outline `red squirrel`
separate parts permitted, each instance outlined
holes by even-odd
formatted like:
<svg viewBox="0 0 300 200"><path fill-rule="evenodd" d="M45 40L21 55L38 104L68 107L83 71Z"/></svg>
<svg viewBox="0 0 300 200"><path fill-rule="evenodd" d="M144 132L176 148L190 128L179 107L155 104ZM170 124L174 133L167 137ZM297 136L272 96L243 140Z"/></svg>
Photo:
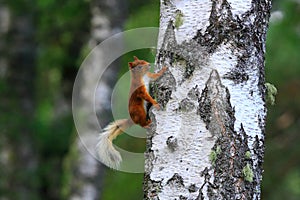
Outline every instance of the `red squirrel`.
<svg viewBox="0 0 300 200"><path fill-rule="evenodd" d="M130 94L128 108L130 116L130 119L125 119L117 120L109 124L99 136L97 146L98 156L101 162L110 167L114 169L118 169L122 160L120 153L113 147L112 141L126 129L130 127L134 124L137 124L144 128L148 128L151 120L146 118L146 111L144 105L144 100L152 104L156 109L160 109L159 104L148 94L143 78L145 74L150 78L154 80L163 75L163 74L167 69L167 67L163 67L158 73L150 73L149 71L150 67L149 63L143 60L139 60L135 55L134 57L134 61L128 63L129 68L131 77Z"/></svg>

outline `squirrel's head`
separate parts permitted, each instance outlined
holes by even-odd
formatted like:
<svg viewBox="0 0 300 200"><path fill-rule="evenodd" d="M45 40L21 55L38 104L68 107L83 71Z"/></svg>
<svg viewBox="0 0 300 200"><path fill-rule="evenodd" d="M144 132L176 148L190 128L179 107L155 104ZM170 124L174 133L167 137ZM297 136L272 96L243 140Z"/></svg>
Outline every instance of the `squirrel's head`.
<svg viewBox="0 0 300 200"><path fill-rule="evenodd" d="M150 65L147 61L141 60L140 60L135 56L134 55L134 60L133 62L129 62L128 64L129 68L132 72L138 72L144 74L150 69Z"/></svg>

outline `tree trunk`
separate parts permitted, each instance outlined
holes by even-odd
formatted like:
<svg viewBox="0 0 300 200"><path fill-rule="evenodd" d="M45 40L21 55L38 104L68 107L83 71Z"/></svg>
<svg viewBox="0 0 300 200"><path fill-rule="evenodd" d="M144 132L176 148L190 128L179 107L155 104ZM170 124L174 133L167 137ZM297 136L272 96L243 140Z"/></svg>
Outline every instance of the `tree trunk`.
<svg viewBox="0 0 300 200"><path fill-rule="evenodd" d="M99 163L91 154L88 150L94 150L96 143L94 132L80 132L79 137L74 144L67 160L68 166L65 171L71 171L72 175L70 182L70 199L84 199L89 200L98 199L101 195L101 191L104 172L104 168ZM116 80L119 67L116 63L111 65L99 81L99 85L96 91L93 90L95 87L94 83L98 81L99 75L92 70L82 70L84 71L80 81L80 93L77 98L82 107L90 107L95 105L97 115L100 122L108 123L112 117L108 116L111 112L110 96L107 94L111 94L113 84ZM121 31L126 8L123 4L125 1L116 1L104 0L106 1L93 0L91 3L91 11L92 15L91 22L91 37L88 42L87 49L91 50L104 40L115 33ZM106 67L103 63L105 53L98 48L95 48L89 59L89 65L94 66L93 69L98 69L102 71ZM94 113L86 113L89 122L87 130L95 130L95 132L100 131L98 124L98 119L96 119ZM96 95L96 104L94 101L93 96ZM95 109L87 109L93 111ZM102 69L98 68L103 67Z"/></svg>
<svg viewBox="0 0 300 200"><path fill-rule="evenodd" d="M158 42L158 52L156 60L158 66L166 65L169 69L161 80L156 81L153 91L163 108L159 111L153 109L152 116L154 127L148 132L147 145L144 189L146 199L260 199L260 185L262 177L262 168L264 149L264 140L266 109L265 105L264 68L265 38L271 4L270 0L246 1L223 0L219 1L189 1L181 0L173 1L161 0L161 7L160 30Z"/></svg>

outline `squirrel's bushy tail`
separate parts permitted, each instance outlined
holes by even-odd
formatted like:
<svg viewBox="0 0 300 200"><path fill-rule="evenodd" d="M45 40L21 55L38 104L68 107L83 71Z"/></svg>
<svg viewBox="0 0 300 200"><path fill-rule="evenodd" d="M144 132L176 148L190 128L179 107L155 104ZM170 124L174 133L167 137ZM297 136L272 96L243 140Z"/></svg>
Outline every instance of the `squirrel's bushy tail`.
<svg viewBox="0 0 300 200"><path fill-rule="evenodd" d="M120 154L113 146L112 141L126 129L133 125L130 119L122 119L122 120L118 120L109 124L104 130L104 132L100 133L99 136L97 146L96 145L98 155L101 162L109 167L113 168L114 169L118 169L122 160L122 158Z"/></svg>

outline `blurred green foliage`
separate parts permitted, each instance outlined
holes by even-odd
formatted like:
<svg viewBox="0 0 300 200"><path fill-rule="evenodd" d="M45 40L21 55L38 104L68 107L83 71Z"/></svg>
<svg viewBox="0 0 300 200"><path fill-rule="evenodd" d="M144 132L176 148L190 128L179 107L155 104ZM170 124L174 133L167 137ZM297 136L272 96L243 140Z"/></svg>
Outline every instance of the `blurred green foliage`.
<svg viewBox="0 0 300 200"><path fill-rule="evenodd" d="M34 13L35 17L36 35L36 41L38 45L36 72L36 98L37 104L35 116L34 128L36 133L35 142L41 161L42 161L39 167L40 187L45 189L47 194L51 198L61 198L62 190L65 184L64 173L62 166L63 158L67 155L74 137L73 121L70 108L63 108L64 104L64 100L70 101L73 82L77 71L81 50L89 35L89 24L90 20L89 7L89 2L83 1L65 0L67 1L47 0L40 1L36 0L33 4L35 7Z"/></svg>
<svg viewBox="0 0 300 200"><path fill-rule="evenodd" d="M263 199L270 199L275 200L284 199L293 200L300 199L300 147L299 149L300 136L300 72L300 5L299 1L286 0L282 1L276 1L273 7L273 11L281 11L273 16L278 16L270 23L267 38L266 65L266 77L267 81L275 85L278 91L276 98L275 105L268 108L266 140L266 146L263 182Z"/></svg>
<svg viewBox="0 0 300 200"><path fill-rule="evenodd" d="M10 7L12 26L14 26L14 21L23 18L28 19L33 26L33 30L28 30L33 33L35 50L35 59L33 87L34 113L31 113L32 118L27 118L19 113L10 112L6 112L5 117L0 119L0 123L8 124L6 120L14 121L14 125L10 127L5 126L9 134L14 134L14 138L10 137L13 142L17 136L22 134L22 126L30 130L33 148L37 155L38 162L37 167L34 172L21 171L19 172L23 178L14 178L22 184L26 183L27 187L37 192L28 196L29 199L62 199L61 195L65 180L62 165L63 159L69 151L74 135L73 120L70 108L72 86L79 66L81 49L86 42L89 36L90 16L89 10L90 6L88 1L70 0L63 1L53 0L20 0L8 1L4 2ZM17 107L20 103L16 94L10 101L15 102L9 104L11 108ZM1 82L1 92L7 88L13 87L4 82ZM8 35L8 46L12 41L12 36ZM11 199L18 199L12 190Z"/></svg>

